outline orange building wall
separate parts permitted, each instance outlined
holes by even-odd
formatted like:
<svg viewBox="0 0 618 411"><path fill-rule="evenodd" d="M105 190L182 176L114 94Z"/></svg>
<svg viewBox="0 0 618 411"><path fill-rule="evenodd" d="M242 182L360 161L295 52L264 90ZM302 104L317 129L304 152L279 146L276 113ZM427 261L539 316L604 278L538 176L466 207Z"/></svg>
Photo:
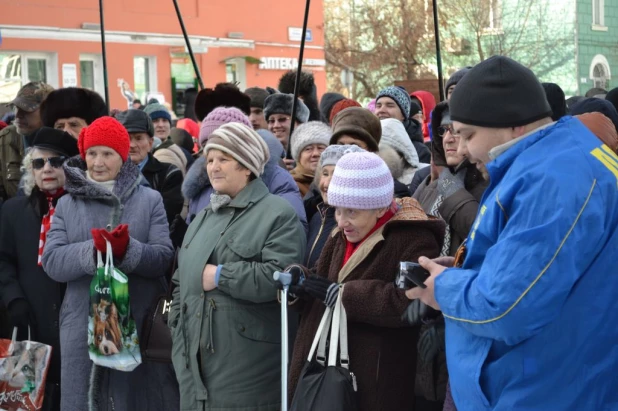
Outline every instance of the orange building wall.
<svg viewBox="0 0 618 411"><path fill-rule="evenodd" d="M263 57L287 57L298 58L299 42L288 41L288 26L301 27L305 3L301 0L284 1L280 0L210 0L206 1L190 0L178 0L189 35L226 38L229 32L243 32L243 40L252 40L256 42L279 43L283 45L266 45L256 44L254 49L209 47L208 52L196 55L205 86L210 87L226 79L224 59L240 56ZM0 32L3 25L58 27L68 29L80 29L83 23L99 23L98 1L93 0L21 0L14 2L3 2L0 18ZM182 34L171 0L105 0L105 31L175 34ZM167 45L126 44L107 42L108 76L111 107L124 108L126 103L117 86L117 79L125 79L132 86L134 76L132 59L136 56L155 56L157 60L157 79L158 91L164 93L167 101L171 101L171 47ZM74 41L12 38L3 37L0 52L23 51L57 53L57 70L59 77L59 85L62 86L62 65L68 63L79 65L80 54L101 54L101 43L86 41ZM246 64L246 86L277 87L278 79L286 70L260 70L257 65ZM312 0L309 27L313 32L313 40L306 45L324 47L322 1ZM324 67L313 68L319 94L325 92L326 80ZM305 59L324 59L323 49L305 49Z"/></svg>

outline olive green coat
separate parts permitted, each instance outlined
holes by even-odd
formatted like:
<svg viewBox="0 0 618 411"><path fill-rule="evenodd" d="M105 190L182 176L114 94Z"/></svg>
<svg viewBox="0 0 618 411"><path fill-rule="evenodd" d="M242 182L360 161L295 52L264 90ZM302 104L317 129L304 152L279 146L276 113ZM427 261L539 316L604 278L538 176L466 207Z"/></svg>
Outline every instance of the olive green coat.
<svg viewBox="0 0 618 411"><path fill-rule="evenodd" d="M304 230L294 210L286 200L270 194L261 180L257 179L248 184L228 205L214 212L210 205L197 216L189 227L179 255L179 265L173 280L176 285L169 319L173 340L172 357L181 392L181 411L201 410L275 411L280 409L280 367L281 345L280 310L272 277L274 272L294 263L302 262L306 244ZM217 289L207 292L203 292L202 273L207 263L222 266Z"/></svg>

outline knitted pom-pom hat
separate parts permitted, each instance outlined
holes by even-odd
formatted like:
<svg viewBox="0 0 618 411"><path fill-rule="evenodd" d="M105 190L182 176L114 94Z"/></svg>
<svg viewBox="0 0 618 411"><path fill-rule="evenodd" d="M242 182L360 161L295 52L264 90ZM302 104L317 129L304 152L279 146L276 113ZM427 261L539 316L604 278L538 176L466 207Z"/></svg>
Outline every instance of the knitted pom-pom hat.
<svg viewBox="0 0 618 411"><path fill-rule="evenodd" d="M78 140L78 146L81 157L86 160L86 152L90 147L99 146L106 146L116 151L121 157L124 162L126 162L129 154L130 144L130 138L129 134L123 125L113 117L105 116L97 119L88 126L81 130Z"/></svg>
<svg viewBox="0 0 618 411"><path fill-rule="evenodd" d="M369 210L378 209L387 207L392 203L394 194L394 181L389 169L384 161L377 154L366 152L345 154L337 163L328 190L328 201L331 206L354 209Z"/></svg>
<svg viewBox="0 0 618 411"><path fill-rule="evenodd" d="M243 124L252 127L249 119L247 115L239 109L234 107L217 107L206 116L206 117L202 122L199 135L199 143L201 147L207 140L209 136L218 128L225 124L234 122Z"/></svg>

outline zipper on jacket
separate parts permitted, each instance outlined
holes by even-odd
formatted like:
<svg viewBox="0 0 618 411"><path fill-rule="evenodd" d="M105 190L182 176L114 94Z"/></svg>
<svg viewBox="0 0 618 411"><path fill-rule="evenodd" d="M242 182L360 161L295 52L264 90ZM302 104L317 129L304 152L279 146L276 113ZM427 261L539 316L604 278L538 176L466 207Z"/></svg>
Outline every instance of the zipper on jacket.
<svg viewBox="0 0 618 411"><path fill-rule="evenodd" d="M326 217L326 213L322 216L321 214L321 220L322 220L320 229L316 238L313 244L305 264L309 264L309 262L311 258L317 244L322 234L325 225Z"/></svg>
<svg viewBox="0 0 618 411"><path fill-rule="evenodd" d="M214 311L216 311L216 304L214 299L210 299L209 301L208 314L208 326L209 338L209 342L206 348L208 350L212 353L216 352L215 351L214 348L213 325L213 319Z"/></svg>

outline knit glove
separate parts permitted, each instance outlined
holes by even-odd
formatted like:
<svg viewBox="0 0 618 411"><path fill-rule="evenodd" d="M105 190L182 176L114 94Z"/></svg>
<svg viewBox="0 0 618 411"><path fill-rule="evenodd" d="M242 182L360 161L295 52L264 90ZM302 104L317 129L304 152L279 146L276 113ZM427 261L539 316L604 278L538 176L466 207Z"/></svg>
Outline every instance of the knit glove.
<svg viewBox="0 0 618 411"><path fill-rule="evenodd" d="M26 340L28 337L28 326L33 333L36 327L28 302L23 298L19 298L14 300L9 304L8 309L9 314L12 326L18 328L17 340Z"/></svg>
<svg viewBox="0 0 618 411"><path fill-rule="evenodd" d="M123 224L116 227L113 231L109 232L105 230L101 230L101 234L105 239L111 243L112 251L114 257L118 259L123 259L126 253L130 238L128 231L128 224Z"/></svg>
<svg viewBox="0 0 618 411"><path fill-rule="evenodd" d="M444 198L448 198L449 197L458 191L465 188L464 181L466 173L466 169L465 168L459 171L455 174L451 173L448 167L445 167L441 173L438 179L437 185L439 194Z"/></svg>
<svg viewBox="0 0 618 411"><path fill-rule="evenodd" d="M95 228L91 229L91 234L93 238L95 250L100 252L102 253L106 253L107 249L106 248L106 243L105 239L102 234L102 232L106 230L104 229L100 229ZM95 252L95 256L96 258L96 254Z"/></svg>
<svg viewBox="0 0 618 411"><path fill-rule="evenodd" d="M309 295L323 302L326 306L331 308L335 305L339 291L340 284L331 281L323 277L316 276L312 276L304 280L303 287Z"/></svg>
<svg viewBox="0 0 618 411"><path fill-rule="evenodd" d="M422 320L426 317L429 312L430 307L420 301L420 299L416 299L411 301L407 308L404 312L401 317L402 321L410 325L411 326L415 326L420 324Z"/></svg>
<svg viewBox="0 0 618 411"><path fill-rule="evenodd" d="M418 345L418 350L419 356L424 363L431 363L438 354L445 351L445 324L441 322L433 324L423 332L419 338Z"/></svg>

